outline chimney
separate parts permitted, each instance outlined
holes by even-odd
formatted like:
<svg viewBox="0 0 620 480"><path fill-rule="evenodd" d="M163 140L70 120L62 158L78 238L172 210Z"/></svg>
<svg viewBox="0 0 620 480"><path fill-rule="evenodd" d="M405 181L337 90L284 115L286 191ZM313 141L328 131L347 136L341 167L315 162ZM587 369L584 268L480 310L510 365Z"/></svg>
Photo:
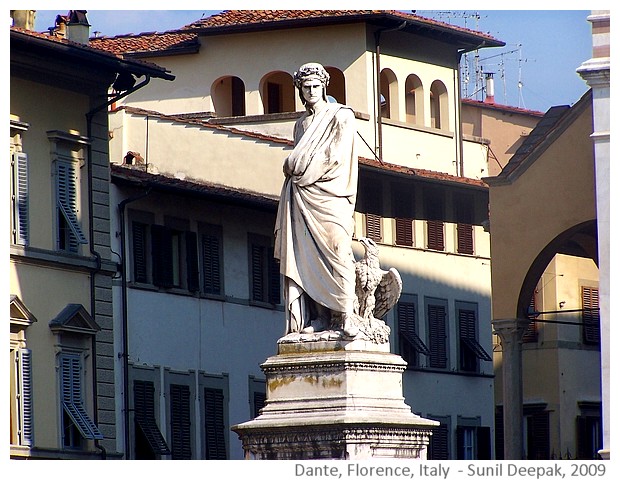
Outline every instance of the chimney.
<svg viewBox="0 0 620 480"><path fill-rule="evenodd" d="M484 103L493 104L495 103L494 96L494 84L493 73L487 73L485 74L486 78L486 86L485 90L486 94L485 96Z"/></svg>
<svg viewBox="0 0 620 480"><path fill-rule="evenodd" d="M10 10L10 14L12 21L13 26L29 30L34 30L35 26L35 22L36 10Z"/></svg>
<svg viewBox="0 0 620 480"><path fill-rule="evenodd" d="M66 38L71 41L78 43L85 44L89 44L90 26L86 17L86 10L71 10L68 15L69 19L66 28Z"/></svg>

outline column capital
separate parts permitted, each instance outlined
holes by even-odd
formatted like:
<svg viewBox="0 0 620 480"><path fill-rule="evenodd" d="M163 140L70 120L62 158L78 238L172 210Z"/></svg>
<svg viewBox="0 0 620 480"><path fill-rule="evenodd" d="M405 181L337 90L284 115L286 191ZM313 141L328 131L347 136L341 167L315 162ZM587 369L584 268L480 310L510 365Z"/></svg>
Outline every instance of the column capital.
<svg viewBox="0 0 620 480"><path fill-rule="evenodd" d="M493 332L499 336L502 344L513 342L520 342L530 322L530 319L516 318L505 318L501 319L492 319Z"/></svg>

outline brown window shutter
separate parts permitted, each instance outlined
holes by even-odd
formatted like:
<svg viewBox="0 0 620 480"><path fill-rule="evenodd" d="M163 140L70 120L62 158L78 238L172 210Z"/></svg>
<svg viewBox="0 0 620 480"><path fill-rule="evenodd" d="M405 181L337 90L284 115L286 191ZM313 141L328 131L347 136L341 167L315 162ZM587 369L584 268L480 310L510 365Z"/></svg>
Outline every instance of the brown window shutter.
<svg viewBox="0 0 620 480"><path fill-rule="evenodd" d="M186 248L187 285L189 291L196 292L200 290L199 279L198 257L197 238L197 233L190 231L185 232Z"/></svg>
<svg viewBox="0 0 620 480"><path fill-rule="evenodd" d="M221 295L221 271L220 248L220 240L218 236L205 234L202 237L202 252L203 284L203 291L208 294Z"/></svg>
<svg viewBox="0 0 620 480"><path fill-rule="evenodd" d="M411 246L413 245L413 228L412 219L408 218L395 218L396 228L396 245Z"/></svg>
<svg viewBox="0 0 620 480"><path fill-rule="evenodd" d="M427 248L433 250L444 251L445 247L444 240L444 224L442 221L432 220L427 220Z"/></svg>
<svg viewBox="0 0 620 480"><path fill-rule="evenodd" d="M474 253L473 236L473 226L469 224L459 223L457 225L457 252L463 254L468 254L470 255Z"/></svg>
<svg viewBox="0 0 620 480"><path fill-rule="evenodd" d="M366 236L376 242L382 242L381 216L375 214L367 213L366 216Z"/></svg>
<svg viewBox="0 0 620 480"><path fill-rule="evenodd" d="M225 460L227 457L226 453L225 432L224 409L224 395L221 389L209 388L204 388L204 394L205 416L205 428L206 448L205 455L207 460Z"/></svg>
<svg viewBox="0 0 620 480"><path fill-rule="evenodd" d="M582 303L583 341L587 344L600 344L600 325L599 302L599 292L598 288L590 287L582 287Z"/></svg>
<svg viewBox="0 0 620 480"><path fill-rule="evenodd" d="M132 245L133 267L133 281L136 282L147 283L147 225L140 222L132 222Z"/></svg>

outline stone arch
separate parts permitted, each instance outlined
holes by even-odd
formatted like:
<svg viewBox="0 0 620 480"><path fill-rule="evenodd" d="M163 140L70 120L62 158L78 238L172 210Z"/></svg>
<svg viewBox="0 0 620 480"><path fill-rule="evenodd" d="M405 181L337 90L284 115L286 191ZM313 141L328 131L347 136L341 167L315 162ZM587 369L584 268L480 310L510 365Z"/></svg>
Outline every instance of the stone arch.
<svg viewBox="0 0 620 480"><path fill-rule="evenodd" d="M234 76L224 76L213 82L211 89L211 95L216 115L220 117L241 116L246 115L245 94L245 84L241 78Z"/></svg>
<svg viewBox="0 0 620 480"><path fill-rule="evenodd" d="M419 77L414 74L409 74L405 82L405 121L408 123L418 125L424 125L424 92L422 83Z"/></svg>
<svg viewBox="0 0 620 480"><path fill-rule="evenodd" d="M444 83L438 79L432 82L430 90L430 101L431 127L443 130L447 130L449 118L448 117L449 113L448 104L448 92Z"/></svg>
<svg viewBox="0 0 620 480"><path fill-rule="evenodd" d="M381 90L380 94L382 98L381 107L381 117L399 120L398 119L398 82L395 74L390 68L386 68L381 71L381 76L380 80Z"/></svg>
<svg viewBox="0 0 620 480"><path fill-rule="evenodd" d="M260 80L260 92L264 114L290 112L295 112L295 89L292 76L288 73L283 71L275 71L267 74Z"/></svg>

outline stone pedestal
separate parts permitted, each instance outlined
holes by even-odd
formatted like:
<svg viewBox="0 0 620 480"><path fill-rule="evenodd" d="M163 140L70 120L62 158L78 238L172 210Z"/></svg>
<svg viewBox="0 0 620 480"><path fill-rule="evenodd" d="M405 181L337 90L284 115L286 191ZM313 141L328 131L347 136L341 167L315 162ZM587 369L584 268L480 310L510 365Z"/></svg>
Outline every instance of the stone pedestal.
<svg viewBox="0 0 620 480"><path fill-rule="evenodd" d="M261 366L267 378L267 392L265 405L258 418L232 427L241 439L247 459L339 459L350 460L374 458L425 458L432 429L438 422L414 415L402 396L402 374L407 365L400 356L389 353L389 344L380 345L358 340L352 341L338 340L333 341L278 343L278 354L269 358Z"/></svg>

